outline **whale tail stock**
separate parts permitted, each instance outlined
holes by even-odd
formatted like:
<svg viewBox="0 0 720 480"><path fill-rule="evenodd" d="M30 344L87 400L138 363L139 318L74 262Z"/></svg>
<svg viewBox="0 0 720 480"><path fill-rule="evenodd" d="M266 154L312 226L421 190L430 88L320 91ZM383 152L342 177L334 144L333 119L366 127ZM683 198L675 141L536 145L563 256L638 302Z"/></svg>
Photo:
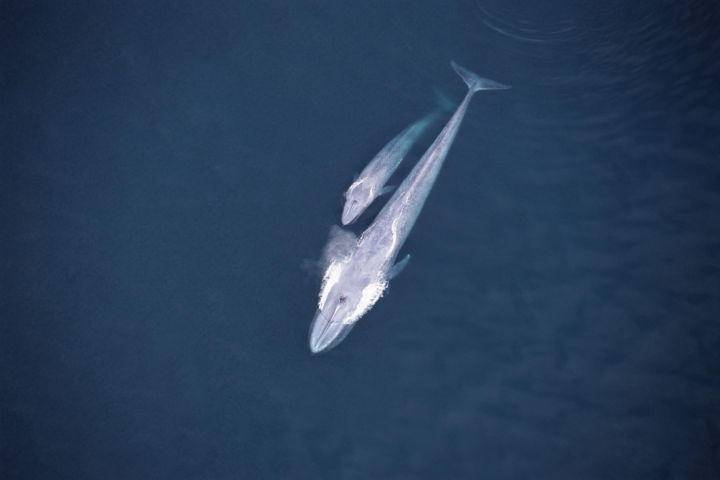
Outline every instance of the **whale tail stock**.
<svg viewBox="0 0 720 480"><path fill-rule="evenodd" d="M512 88L508 85L505 85L490 79L483 78L471 71L457 64L456 62L452 61L451 64L456 73L461 77L471 91L476 92L480 90L494 90L507 89Z"/></svg>

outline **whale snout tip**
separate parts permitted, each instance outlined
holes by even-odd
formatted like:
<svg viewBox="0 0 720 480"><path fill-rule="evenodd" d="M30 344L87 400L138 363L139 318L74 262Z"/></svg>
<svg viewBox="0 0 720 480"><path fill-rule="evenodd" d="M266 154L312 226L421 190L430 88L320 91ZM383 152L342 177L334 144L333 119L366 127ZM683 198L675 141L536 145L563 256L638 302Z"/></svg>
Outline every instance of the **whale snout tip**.
<svg viewBox="0 0 720 480"><path fill-rule="evenodd" d="M365 206L355 198L348 198L343 210L341 217L342 226L346 226L356 221L365 209Z"/></svg>
<svg viewBox="0 0 720 480"><path fill-rule="evenodd" d="M341 222L343 226L347 226L351 224L355 221L357 217L356 216L352 216L348 214L347 215L343 214L341 218Z"/></svg>
<svg viewBox="0 0 720 480"><path fill-rule="evenodd" d="M321 343L317 342L312 342L311 340L309 347L310 347L310 351L312 355L316 355L321 353L327 350Z"/></svg>
<svg viewBox="0 0 720 480"><path fill-rule="evenodd" d="M309 336L309 347L312 354L317 354L325 352L331 349L340 343L348 334L352 327L351 325L335 319L331 316L329 317L320 309L312 323Z"/></svg>
<svg viewBox="0 0 720 480"><path fill-rule="evenodd" d="M343 226L346 226L352 223L356 220L358 215L356 213L349 209L345 209L342 214L341 217L341 222Z"/></svg>
<svg viewBox="0 0 720 480"><path fill-rule="evenodd" d="M316 338L310 338L309 343L309 347L311 354L315 355L323 353L331 349L334 345L331 338L326 335L321 335Z"/></svg>
<svg viewBox="0 0 720 480"><path fill-rule="evenodd" d="M331 349L340 342L338 332L336 332L331 328L319 329L321 328L315 328L311 333L309 341L309 346L310 350L313 355L323 353Z"/></svg>

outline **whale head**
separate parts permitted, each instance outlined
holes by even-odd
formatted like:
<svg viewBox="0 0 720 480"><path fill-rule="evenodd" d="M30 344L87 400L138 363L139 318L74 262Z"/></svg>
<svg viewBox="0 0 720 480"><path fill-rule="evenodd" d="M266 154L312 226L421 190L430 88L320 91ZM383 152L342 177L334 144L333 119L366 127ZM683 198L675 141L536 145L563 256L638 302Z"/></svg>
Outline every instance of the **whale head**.
<svg viewBox="0 0 720 480"><path fill-rule="evenodd" d="M387 286L387 282L382 279L371 276L364 275L352 268L351 264L347 261L333 261L326 271L323 281L318 304L318 308L310 328L309 339L309 345L312 352L317 353L329 350L341 342L348 334L357 322L379 299Z"/></svg>
<svg viewBox="0 0 720 480"><path fill-rule="evenodd" d="M360 180L355 182L350 186L345 194L345 203L342 214L341 219L343 225L348 225L354 222L365 210L370 204L374 198L372 188L367 187L362 180Z"/></svg>

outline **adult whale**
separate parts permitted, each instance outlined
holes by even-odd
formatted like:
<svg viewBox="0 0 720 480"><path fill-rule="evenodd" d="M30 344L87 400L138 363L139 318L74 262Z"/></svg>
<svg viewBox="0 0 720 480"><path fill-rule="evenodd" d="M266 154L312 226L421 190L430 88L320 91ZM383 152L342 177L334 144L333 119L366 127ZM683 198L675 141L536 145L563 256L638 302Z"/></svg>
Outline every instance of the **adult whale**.
<svg viewBox="0 0 720 480"><path fill-rule="evenodd" d="M319 297L318 308L310 328L309 345L312 352L317 353L328 350L342 341L361 317L380 299L390 280L402 270L409 259L409 255L395 265L398 253L414 224L436 179L459 128L474 93L480 90L506 89L510 87L491 80L482 78L453 62L452 66L468 86L467 94L437 138L404 180L373 222L344 255L331 259L325 273Z"/></svg>

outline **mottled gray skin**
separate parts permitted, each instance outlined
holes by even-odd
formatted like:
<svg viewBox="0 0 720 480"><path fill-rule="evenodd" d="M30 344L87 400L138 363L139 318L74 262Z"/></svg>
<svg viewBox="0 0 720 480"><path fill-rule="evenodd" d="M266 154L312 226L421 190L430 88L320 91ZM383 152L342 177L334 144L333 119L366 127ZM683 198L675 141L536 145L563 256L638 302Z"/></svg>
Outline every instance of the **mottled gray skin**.
<svg viewBox="0 0 720 480"><path fill-rule="evenodd" d="M430 125L440 118L440 112L434 112L420 119L406 128L386 145L369 163L350 186L344 195L346 199L341 219L343 225L347 225L355 221L377 197L386 192L384 188L388 180L393 174L414 144Z"/></svg>
<svg viewBox="0 0 720 480"><path fill-rule="evenodd" d="M342 341L362 315L366 313L381 296L393 274L393 265L423 206L440 170L459 128L474 92L484 89L501 89L510 87L480 77L453 63L453 67L468 85L468 93L438 137L404 180L373 222L360 237L354 250L345 257L336 259L328 268L320 295L319 307L311 326L309 342L311 351L316 353L330 349Z"/></svg>

